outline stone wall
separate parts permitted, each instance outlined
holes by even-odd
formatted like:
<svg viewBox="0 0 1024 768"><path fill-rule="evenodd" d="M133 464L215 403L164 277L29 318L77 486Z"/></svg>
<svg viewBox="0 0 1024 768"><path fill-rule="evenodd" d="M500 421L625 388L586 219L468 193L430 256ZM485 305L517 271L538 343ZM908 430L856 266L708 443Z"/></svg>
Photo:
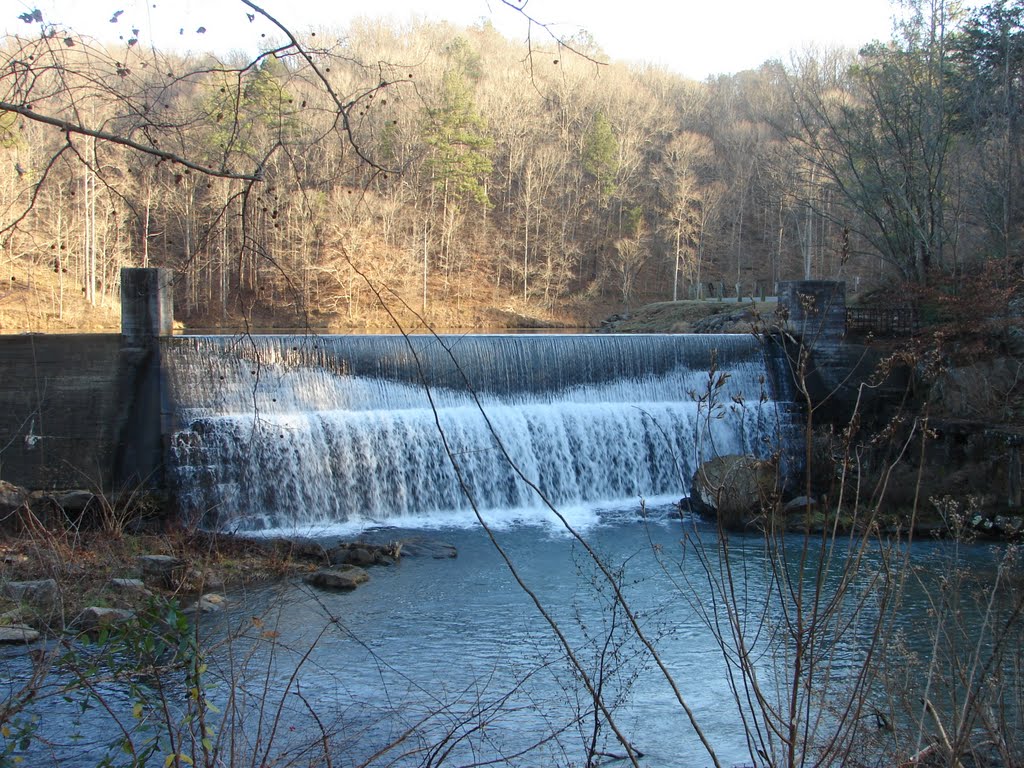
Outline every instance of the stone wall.
<svg viewBox="0 0 1024 768"><path fill-rule="evenodd" d="M784 333L783 344L791 375L802 378L815 409L816 421L845 425L857 409L862 419L870 419L885 412L893 402L901 400L910 382L910 371L899 367L891 368L883 378L877 374L883 354L879 349L868 345L852 343L847 339L847 321L845 283L837 281L810 280L778 283L779 303L784 307L788 316L781 329ZM800 348L810 351L804 369L797 373ZM860 384L869 380L875 381L876 387L862 389Z"/></svg>

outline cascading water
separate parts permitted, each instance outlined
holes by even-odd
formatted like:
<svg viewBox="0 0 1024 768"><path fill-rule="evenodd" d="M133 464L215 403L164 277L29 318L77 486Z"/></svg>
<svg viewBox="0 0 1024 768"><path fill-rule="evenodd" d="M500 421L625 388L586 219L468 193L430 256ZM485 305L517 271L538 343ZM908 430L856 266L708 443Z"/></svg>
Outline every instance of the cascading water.
<svg viewBox="0 0 1024 768"><path fill-rule="evenodd" d="M761 341L751 336L490 335L486 336L183 337L167 341L165 356L176 423L171 442L172 471L184 513L206 525L243 530L306 526L358 527L381 522L427 521L469 510L542 510L546 499L559 508L686 493L697 462L711 456L738 453L765 455L778 447L790 409L768 380Z"/></svg>

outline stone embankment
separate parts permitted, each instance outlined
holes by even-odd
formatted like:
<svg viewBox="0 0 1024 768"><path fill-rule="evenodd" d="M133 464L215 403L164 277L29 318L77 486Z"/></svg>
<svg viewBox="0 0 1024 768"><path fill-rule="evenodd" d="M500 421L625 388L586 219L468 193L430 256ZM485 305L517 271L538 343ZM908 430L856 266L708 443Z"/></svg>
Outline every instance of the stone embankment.
<svg viewBox="0 0 1024 768"><path fill-rule="evenodd" d="M690 496L680 502L681 513L694 513L718 522L725 531L748 532L769 530L818 534L831 532L846 533L853 531L888 535L1014 542L1024 541L1024 513L1019 506L999 507L991 499L964 491L958 494L927 493L936 484L925 479L919 470L916 478L909 475L913 468L898 471L897 476L918 489L918 507L891 504L884 497L867 494L867 503L857 509L849 500L858 498L857 490L851 486L861 482L851 477L843 508L836 509L835 499L842 498L833 486L833 495L819 490L825 486L818 477L812 484L812 495L787 487L774 462L750 456L728 455L704 461L693 475ZM877 487L880 477L862 484Z"/></svg>

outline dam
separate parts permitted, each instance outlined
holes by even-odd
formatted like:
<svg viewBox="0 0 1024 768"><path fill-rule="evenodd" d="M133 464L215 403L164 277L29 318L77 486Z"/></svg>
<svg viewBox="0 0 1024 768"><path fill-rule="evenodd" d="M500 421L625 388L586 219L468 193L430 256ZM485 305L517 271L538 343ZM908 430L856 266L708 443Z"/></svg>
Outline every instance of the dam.
<svg viewBox="0 0 1024 768"><path fill-rule="evenodd" d="M586 505L686 493L698 462L719 454L768 455L782 446L791 408L779 400L766 371L764 344L752 335L559 335L182 337L165 341L162 361L175 410L167 463L184 516L208 526L242 531L353 523L380 524L469 510L493 511Z"/></svg>
<svg viewBox="0 0 1024 768"><path fill-rule="evenodd" d="M84 487L110 492L143 486L170 492L189 521L239 532L298 525L383 521L477 510L587 504L650 496L685 496L696 464L712 455L794 453L796 402L784 345L756 335L511 335L337 336L295 335L173 336L171 277L167 270L124 270L122 277L122 334L0 337L0 479L35 490Z"/></svg>

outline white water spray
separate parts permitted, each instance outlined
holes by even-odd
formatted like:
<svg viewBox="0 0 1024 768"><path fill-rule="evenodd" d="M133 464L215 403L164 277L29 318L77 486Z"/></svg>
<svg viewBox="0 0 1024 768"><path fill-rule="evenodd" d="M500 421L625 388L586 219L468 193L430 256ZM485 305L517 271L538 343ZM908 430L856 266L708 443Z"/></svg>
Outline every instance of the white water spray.
<svg viewBox="0 0 1024 768"><path fill-rule="evenodd" d="M737 453L766 455L777 447L788 408L780 406L767 379L761 342L745 336L587 336L367 337L199 337L172 340L166 354L178 427L172 438L173 469L184 513L211 525L244 530L440 519L474 504L481 510L544 510L544 502L522 478L528 479L556 506L577 506L644 497L686 494L698 461L710 456Z"/></svg>

